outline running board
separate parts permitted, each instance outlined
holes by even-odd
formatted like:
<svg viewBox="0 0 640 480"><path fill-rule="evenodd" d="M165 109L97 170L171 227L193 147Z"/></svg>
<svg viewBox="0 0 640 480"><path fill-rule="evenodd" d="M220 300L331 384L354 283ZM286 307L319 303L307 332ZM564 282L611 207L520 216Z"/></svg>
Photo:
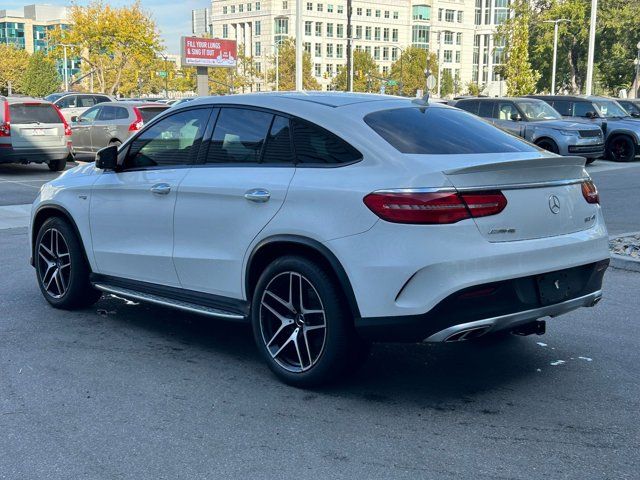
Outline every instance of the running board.
<svg viewBox="0 0 640 480"><path fill-rule="evenodd" d="M137 300L189 312L227 320L244 321L246 317L240 314L230 312L213 307L205 306L152 294L121 287L100 283L94 283L93 287L106 293L112 294L133 300Z"/></svg>

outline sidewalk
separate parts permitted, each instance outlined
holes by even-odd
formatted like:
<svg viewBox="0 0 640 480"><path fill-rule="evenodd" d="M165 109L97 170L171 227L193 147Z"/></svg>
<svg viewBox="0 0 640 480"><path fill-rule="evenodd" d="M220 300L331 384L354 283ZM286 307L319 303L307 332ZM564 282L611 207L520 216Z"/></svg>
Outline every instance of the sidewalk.
<svg viewBox="0 0 640 480"><path fill-rule="evenodd" d="M26 227L29 225L31 206L31 204L26 204L22 205L0 206L0 230L14 228Z"/></svg>

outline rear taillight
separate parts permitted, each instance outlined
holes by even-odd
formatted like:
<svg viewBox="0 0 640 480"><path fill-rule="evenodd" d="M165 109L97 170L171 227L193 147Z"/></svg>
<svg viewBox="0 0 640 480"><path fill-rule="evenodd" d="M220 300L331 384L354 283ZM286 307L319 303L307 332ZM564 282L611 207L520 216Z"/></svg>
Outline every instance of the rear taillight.
<svg viewBox="0 0 640 480"><path fill-rule="evenodd" d="M4 103L4 118L2 122L0 122L0 137L11 137L10 118L10 111L9 104L6 100Z"/></svg>
<svg viewBox="0 0 640 480"><path fill-rule="evenodd" d="M133 110L136 117L135 122L131 123L128 130L131 132L136 131L141 129L144 123L143 120L142 116L138 108L134 106Z"/></svg>
<svg viewBox="0 0 640 480"><path fill-rule="evenodd" d="M499 191L481 192L375 192L368 195L364 198L364 202L371 211L384 220L395 223L418 224L450 224L466 219L499 214L507 206L507 198Z"/></svg>
<svg viewBox="0 0 640 480"><path fill-rule="evenodd" d="M52 105L53 107L56 111L59 117L63 124L64 128L64 135L67 136L72 136L72 131L64 116L58 106L54 105Z"/></svg>
<svg viewBox="0 0 640 480"><path fill-rule="evenodd" d="M599 195L596 185L590 180L582 182L581 187L583 196L588 203L593 204L599 204Z"/></svg>

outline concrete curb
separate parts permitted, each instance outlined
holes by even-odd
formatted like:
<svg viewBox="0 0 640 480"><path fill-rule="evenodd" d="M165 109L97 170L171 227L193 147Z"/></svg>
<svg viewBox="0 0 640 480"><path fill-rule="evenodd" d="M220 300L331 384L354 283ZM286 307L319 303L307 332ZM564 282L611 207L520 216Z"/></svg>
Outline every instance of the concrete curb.
<svg viewBox="0 0 640 480"><path fill-rule="evenodd" d="M639 260L626 256L612 253L610 267L622 270L630 271L635 272L640 272L640 260ZM609 237L611 240L623 237L631 236L636 235L640 235L640 232L636 231L637 232L630 232L616 235L612 235Z"/></svg>

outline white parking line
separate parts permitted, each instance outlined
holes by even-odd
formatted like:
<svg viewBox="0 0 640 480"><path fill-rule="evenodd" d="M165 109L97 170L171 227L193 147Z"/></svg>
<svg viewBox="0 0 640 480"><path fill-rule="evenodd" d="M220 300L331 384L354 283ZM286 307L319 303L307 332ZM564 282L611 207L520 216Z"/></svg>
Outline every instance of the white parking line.
<svg viewBox="0 0 640 480"><path fill-rule="evenodd" d="M0 206L0 230L25 227L29 225L31 208L32 204L26 204L22 205L18 205Z"/></svg>
<svg viewBox="0 0 640 480"><path fill-rule="evenodd" d="M28 183L36 182L40 182L40 183L48 181L49 180L27 180L23 181L7 180L0 177L0 183L8 183L15 184L32 188L36 189L40 189L39 185L31 185Z"/></svg>

